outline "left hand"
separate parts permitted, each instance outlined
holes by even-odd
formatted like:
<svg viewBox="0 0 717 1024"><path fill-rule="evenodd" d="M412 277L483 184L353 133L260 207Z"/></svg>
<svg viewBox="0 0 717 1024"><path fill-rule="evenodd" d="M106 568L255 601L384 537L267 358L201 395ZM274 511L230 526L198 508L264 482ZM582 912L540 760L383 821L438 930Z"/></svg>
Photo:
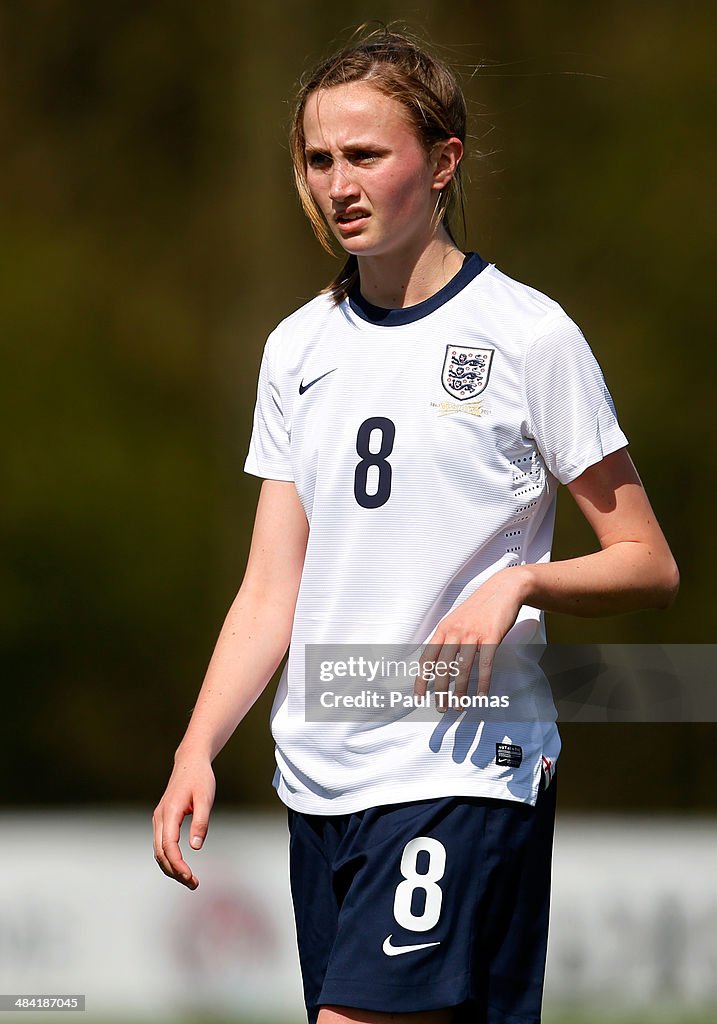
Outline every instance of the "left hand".
<svg viewBox="0 0 717 1024"><path fill-rule="evenodd" d="M458 662L459 670L457 675L435 673L433 684L437 710L447 710L446 695L450 681L454 680L454 695L459 697L467 694L470 675L476 658L478 662L478 695L488 695L496 649L516 621L523 599L525 577L519 566L501 570L479 586L477 590L444 618L433 633L421 658L421 670L416 679L414 693L422 698L426 692L426 674L430 677L427 666L432 662L447 665Z"/></svg>

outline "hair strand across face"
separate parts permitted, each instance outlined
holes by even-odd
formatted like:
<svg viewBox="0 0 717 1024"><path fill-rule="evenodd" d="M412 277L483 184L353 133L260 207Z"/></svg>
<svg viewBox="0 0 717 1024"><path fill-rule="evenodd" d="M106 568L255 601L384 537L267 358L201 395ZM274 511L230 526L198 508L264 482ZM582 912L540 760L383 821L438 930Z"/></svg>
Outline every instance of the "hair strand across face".
<svg viewBox="0 0 717 1024"><path fill-rule="evenodd" d="M466 136L466 105L462 90L453 72L446 64L427 52L426 47L406 34L381 27L364 32L362 28L350 44L324 61L302 81L295 104L290 132L290 147L297 190L303 208L321 245L333 255L332 236L308 188L304 130L304 112L308 97L316 91L354 82L367 82L402 105L409 122L428 154L439 143L455 136L464 144ZM465 229L464 196L459 166L450 183L439 195L435 214L436 224L443 222L451 237L450 215L457 207ZM356 258L351 256L326 290L339 302L347 295L357 278L358 268Z"/></svg>

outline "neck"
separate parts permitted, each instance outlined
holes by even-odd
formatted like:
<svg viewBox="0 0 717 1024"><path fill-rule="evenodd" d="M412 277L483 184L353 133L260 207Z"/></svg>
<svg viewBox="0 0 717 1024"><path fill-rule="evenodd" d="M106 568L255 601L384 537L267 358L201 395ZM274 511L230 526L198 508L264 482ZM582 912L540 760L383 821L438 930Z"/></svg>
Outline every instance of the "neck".
<svg viewBox="0 0 717 1024"><path fill-rule="evenodd" d="M453 278L462 266L464 256L444 230L417 254L408 252L358 257L361 293L367 301L381 308L403 308L415 305L431 297Z"/></svg>

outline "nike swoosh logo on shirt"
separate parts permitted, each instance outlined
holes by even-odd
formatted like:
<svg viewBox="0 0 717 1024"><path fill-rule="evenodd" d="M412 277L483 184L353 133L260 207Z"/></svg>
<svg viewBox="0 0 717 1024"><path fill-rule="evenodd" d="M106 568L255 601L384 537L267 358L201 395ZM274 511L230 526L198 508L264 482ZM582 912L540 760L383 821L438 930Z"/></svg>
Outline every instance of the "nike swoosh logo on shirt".
<svg viewBox="0 0 717 1024"><path fill-rule="evenodd" d="M303 378L299 385L299 394L302 395L311 387L318 382L331 373L336 372L334 371L339 368L334 368L330 370L311 381L306 384L303 383Z"/></svg>
<svg viewBox="0 0 717 1024"><path fill-rule="evenodd" d="M400 946L395 946L391 943L392 935L391 933L384 941L382 949L384 953L389 956L395 956L439 945L440 941L412 945Z"/></svg>

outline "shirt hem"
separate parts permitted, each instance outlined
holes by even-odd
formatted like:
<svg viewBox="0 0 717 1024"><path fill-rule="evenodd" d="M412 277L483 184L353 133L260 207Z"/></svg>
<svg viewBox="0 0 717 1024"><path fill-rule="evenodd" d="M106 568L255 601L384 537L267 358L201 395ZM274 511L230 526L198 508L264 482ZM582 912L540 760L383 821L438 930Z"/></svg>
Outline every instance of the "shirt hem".
<svg viewBox="0 0 717 1024"><path fill-rule="evenodd" d="M571 483L590 467L596 465L609 455L628 447L629 441L625 434L619 428L603 438L604 442L601 451L594 451L585 457L578 463L566 469L560 476L560 482L564 485Z"/></svg>
<svg viewBox="0 0 717 1024"><path fill-rule="evenodd" d="M359 793L333 798L324 798L292 792L286 784L282 775L277 771L278 778L273 782L279 797L287 807L300 813L328 816L355 813L371 807L452 797L479 797L535 805L539 788L538 783L530 786L515 785L510 788L499 782L491 783L484 781L478 784L459 779L442 780L427 786L425 778L416 786L390 788L384 787L363 790Z"/></svg>
<svg viewBox="0 0 717 1024"><path fill-rule="evenodd" d="M291 470L287 470L281 467L274 467L265 463L260 467L257 463L246 460L244 467L244 471L249 474L264 479L285 481L290 482L294 482L294 476Z"/></svg>
<svg viewBox="0 0 717 1024"><path fill-rule="evenodd" d="M398 1013L429 1011L462 1005L470 1000L471 975L465 972L454 977L416 984L403 982L392 984L375 978L359 980L354 977L331 975L325 980L320 997L320 1005L335 1004L381 1012Z"/></svg>

